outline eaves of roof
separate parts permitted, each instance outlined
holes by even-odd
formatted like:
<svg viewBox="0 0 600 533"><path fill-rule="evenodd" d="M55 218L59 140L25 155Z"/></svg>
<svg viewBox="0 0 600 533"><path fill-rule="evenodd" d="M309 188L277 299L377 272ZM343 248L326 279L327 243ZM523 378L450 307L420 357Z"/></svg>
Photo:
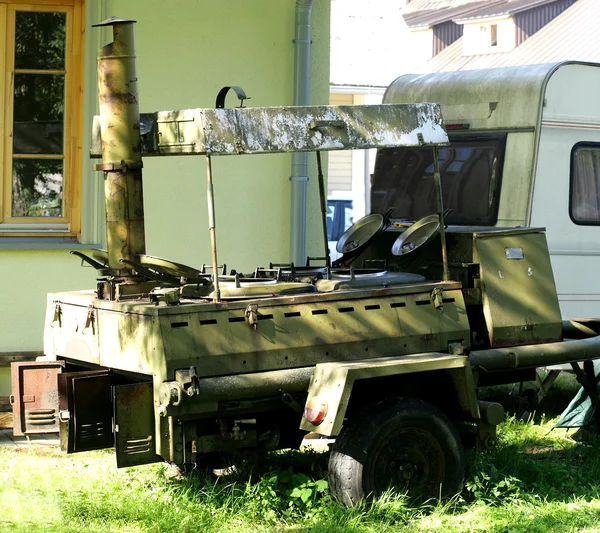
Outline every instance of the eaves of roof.
<svg viewBox="0 0 600 533"><path fill-rule="evenodd" d="M600 62L600 11L597 5L598 0L578 0L549 23L512 51L475 55L463 55L463 37L460 38L426 63L424 70L431 72L454 71L555 62L568 60L590 62Z"/></svg>
<svg viewBox="0 0 600 533"><path fill-rule="evenodd" d="M408 27L413 30L420 28L428 28L441 23L453 20L466 14L473 10L483 9L486 6L498 4L507 2L504 0L496 0L492 2L489 0L480 0L466 4L443 8L433 8L405 13L403 15L404 20Z"/></svg>
<svg viewBox="0 0 600 533"><path fill-rule="evenodd" d="M458 7L463 5L480 1L481 0L412 0L402 8L403 14L409 14L418 12L429 11L436 9L444 9Z"/></svg>
<svg viewBox="0 0 600 533"><path fill-rule="evenodd" d="M488 3L486 6L466 12L464 16L458 16L453 19L454 23L462 24L483 19L493 18L516 14L542 5L556 2L558 0L505 0L492 4Z"/></svg>

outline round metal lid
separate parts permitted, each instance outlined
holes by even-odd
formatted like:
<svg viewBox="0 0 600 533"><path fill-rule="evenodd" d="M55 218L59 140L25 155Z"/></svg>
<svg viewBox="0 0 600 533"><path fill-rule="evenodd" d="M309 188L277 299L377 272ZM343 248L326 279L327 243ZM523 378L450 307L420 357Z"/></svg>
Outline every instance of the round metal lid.
<svg viewBox="0 0 600 533"><path fill-rule="evenodd" d="M377 235L381 232L384 226L384 217L380 214L375 213L363 217L347 229L337 242L336 249L339 253L346 254L355 254L360 250L365 248L368 243Z"/></svg>
<svg viewBox="0 0 600 533"><path fill-rule="evenodd" d="M440 232L440 222L438 214L433 214L420 219L413 224L400 235L393 244L391 252L396 256L402 256L412 252L420 247L430 240Z"/></svg>

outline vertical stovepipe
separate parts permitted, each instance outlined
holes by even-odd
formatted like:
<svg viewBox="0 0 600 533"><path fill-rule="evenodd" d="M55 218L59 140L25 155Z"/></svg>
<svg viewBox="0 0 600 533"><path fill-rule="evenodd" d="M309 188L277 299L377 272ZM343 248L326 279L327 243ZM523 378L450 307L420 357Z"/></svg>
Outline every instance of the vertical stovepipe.
<svg viewBox="0 0 600 533"><path fill-rule="evenodd" d="M105 196L107 243L109 266L116 269L126 270L120 260L137 260L145 251L144 213L143 206L141 143L134 32L134 22L113 17L94 26L113 26L113 41L99 50L97 59L99 104L101 127L102 151L102 164L94 167L105 172Z"/></svg>

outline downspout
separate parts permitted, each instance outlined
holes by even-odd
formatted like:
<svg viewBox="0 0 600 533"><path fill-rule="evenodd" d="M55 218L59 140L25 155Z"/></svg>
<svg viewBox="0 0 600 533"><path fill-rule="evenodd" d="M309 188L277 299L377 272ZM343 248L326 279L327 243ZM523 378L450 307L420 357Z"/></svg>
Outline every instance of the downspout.
<svg viewBox="0 0 600 533"><path fill-rule="evenodd" d="M292 156L291 185L290 241L290 261L296 265L303 266L306 260L306 215L308 172L308 154L295 152ZM313 0L296 0L295 29L294 47L295 51L294 72L294 93L293 106L304 106L309 104L310 94L310 56L311 34L311 15Z"/></svg>

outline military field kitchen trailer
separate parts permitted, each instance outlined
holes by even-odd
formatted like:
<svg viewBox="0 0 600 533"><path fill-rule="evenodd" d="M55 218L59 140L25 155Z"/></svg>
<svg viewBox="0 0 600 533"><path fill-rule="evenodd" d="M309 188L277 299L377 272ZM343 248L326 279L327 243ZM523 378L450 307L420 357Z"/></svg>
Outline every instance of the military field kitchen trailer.
<svg viewBox="0 0 600 533"><path fill-rule="evenodd" d="M465 447L472 442L483 449L494 446L496 425L503 419L503 406L479 399L480 386L523 381L542 365L585 361L573 367L594 398L592 360L600 356L600 323L589 319L562 321L544 231L536 228L446 227L438 155L450 145L437 103L337 106L192 109L139 115L132 21L109 19L115 40L98 52L100 114L95 127L94 155L103 158L95 167L105 173L107 249L75 254L98 271L97 290L49 294L42 360L12 365L15 435L60 431L62 449L70 453L114 446L118 467L164 460L180 467L208 464L220 455L249 450L270 450L298 446L307 431L335 438L329 465L330 490L348 506L390 487L429 495L452 494L461 489L465 468ZM323 220L323 256L301 265L258 265L254 272L241 273L219 263L213 186L218 186L219 176L213 176L212 158L309 151L317 153ZM394 211L369 215L351 226L336 245L342 257L332 263L327 253L326 210L320 151L377 147L380 159L407 148L429 153L431 165L423 179L434 199L427 214L411 221L397 219ZM208 267L193 267L145 254L142 171L145 156L205 156L211 256ZM399 172L386 172L386 180L401 179ZM517 221L517 214L498 218L506 223Z"/></svg>

